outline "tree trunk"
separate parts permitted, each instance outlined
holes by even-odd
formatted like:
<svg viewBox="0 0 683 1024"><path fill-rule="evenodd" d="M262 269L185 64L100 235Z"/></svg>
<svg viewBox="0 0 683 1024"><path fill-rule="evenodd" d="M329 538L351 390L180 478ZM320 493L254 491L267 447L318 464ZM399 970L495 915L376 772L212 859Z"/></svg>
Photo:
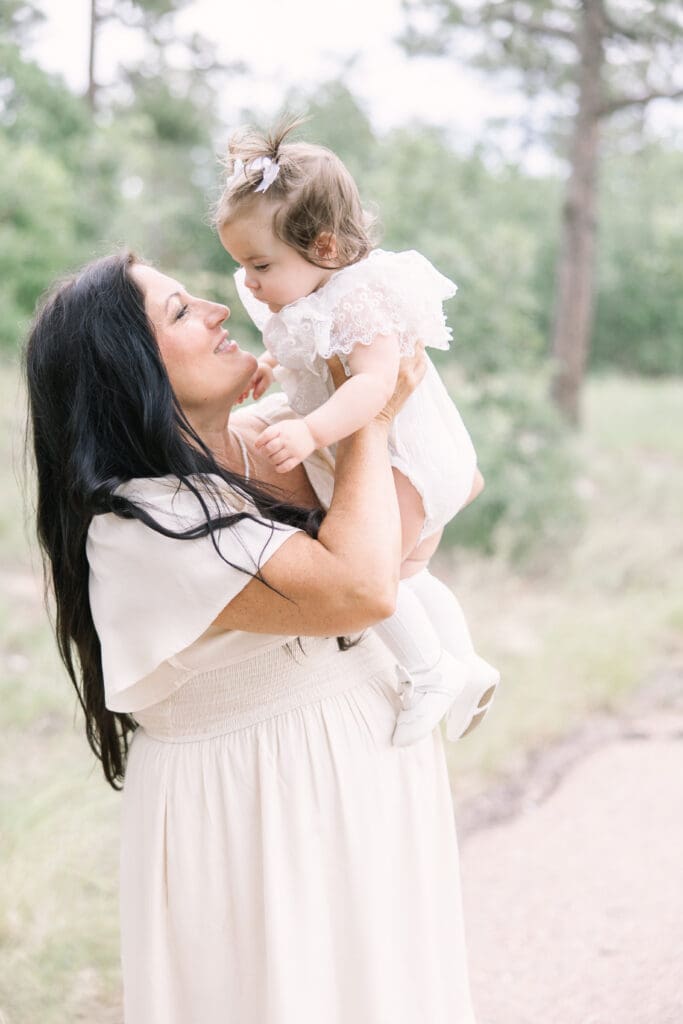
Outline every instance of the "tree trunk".
<svg viewBox="0 0 683 1024"><path fill-rule="evenodd" d="M95 52L97 37L97 25L98 21L97 0L90 0L90 23L89 46L88 84L86 96L91 112L95 112L96 102L97 87L95 79Z"/></svg>
<svg viewBox="0 0 683 1024"><path fill-rule="evenodd" d="M552 397L562 413L575 426L580 420L580 396L591 339L593 316L597 189L600 126L599 111L602 100L602 80L605 22L602 0L583 0L583 19L579 37L580 59L578 108L570 151L570 169L564 206L557 271L552 351L555 363L552 385Z"/></svg>

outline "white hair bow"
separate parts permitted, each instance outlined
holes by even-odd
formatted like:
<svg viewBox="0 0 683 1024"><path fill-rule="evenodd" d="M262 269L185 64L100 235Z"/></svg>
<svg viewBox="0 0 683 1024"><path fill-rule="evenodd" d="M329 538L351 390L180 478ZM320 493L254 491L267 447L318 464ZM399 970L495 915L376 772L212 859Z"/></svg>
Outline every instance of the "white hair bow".
<svg viewBox="0 0 683 1024"><path fill-rule="evenodd" d="M229 184L235 182L244 172L249 173L253 171L263 171L260 183L254 189L255 192L265 192L275 180L278 176L280 170L280 166L278 162L266 156L260 156L252 160L245 165L243 161L238 157L235 161L232 174L229 180Z"/></svg>

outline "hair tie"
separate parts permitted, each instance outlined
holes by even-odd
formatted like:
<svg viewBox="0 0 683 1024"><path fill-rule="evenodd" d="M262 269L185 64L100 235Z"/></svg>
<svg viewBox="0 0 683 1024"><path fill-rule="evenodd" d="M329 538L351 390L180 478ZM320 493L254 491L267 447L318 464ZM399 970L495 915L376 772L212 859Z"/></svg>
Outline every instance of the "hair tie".
<svg viewBox="0 0 683 1024"><path fill-rule="evenodd" d="M260 181L254 189L254 192L265 192L276 179L280 171L280 166L278 162L267 156L259 156L250 161L246 165L239 157L235 160L232 174L228 180L228 185L234 184L241 175L250 173L256 171L262 171L262 176Z"/></svg>

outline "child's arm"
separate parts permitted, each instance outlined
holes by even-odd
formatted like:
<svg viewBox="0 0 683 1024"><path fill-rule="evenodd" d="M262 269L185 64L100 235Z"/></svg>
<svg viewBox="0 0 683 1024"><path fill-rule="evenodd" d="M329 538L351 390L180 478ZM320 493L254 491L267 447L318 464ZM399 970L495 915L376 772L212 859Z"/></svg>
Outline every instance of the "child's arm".
<svg viewBox="0 0 683 1024"><path fill-rule="evenodd" d="M314 439L316 448L324 447L342 440L370 421L385 405L395 388L399 365L399 349L397 335L376 335L371 345L357 344L348 356L348 364L352 374L330 399L312 413L305 417L305 421Z"/></svg>
<svg viewBox="0 0 683 1024"><path fill-rule="evenodd" d="M376 335L371 345L357 344L350 354L348 362L352 375L323 405L301 420L286 420L267 429L257 438L256 447L264 447L279 472L288 472L318 448L327 446L345 438L370 421L384 406L393 392L398 374L399 358L398 339L396 335Z"/></svg>

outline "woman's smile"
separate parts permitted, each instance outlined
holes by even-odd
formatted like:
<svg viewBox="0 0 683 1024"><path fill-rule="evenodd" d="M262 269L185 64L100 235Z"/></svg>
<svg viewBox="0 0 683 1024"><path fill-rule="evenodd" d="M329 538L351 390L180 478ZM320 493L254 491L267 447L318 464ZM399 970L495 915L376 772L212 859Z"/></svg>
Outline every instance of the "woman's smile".
<svg viewBox="0 0 683 1024"><path fill-rule="evenodd" d="M238 349L239 346L235 340L230 338L228 332L224 329L222 333L223 336L214 350L215 355L225 352L232 352Z"/></svg>

